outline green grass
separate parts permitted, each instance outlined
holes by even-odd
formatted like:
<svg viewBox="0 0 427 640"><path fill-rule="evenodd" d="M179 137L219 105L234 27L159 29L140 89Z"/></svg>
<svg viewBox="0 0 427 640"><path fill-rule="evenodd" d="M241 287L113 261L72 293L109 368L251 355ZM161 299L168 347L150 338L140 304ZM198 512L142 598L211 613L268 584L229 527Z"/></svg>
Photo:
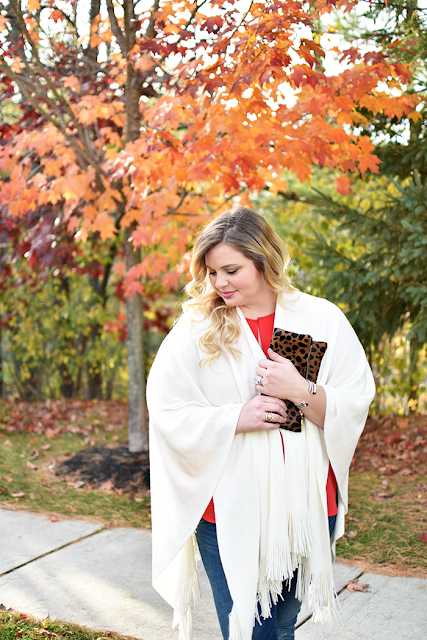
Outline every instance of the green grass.
<svg viewBox="0 0 427 640"><path fill-rule="evenodd" d="M71 484L64 481L54 475L54 468L48 468L65 457L88 447L87 437L69 432L49 438L45 435L15 431L10 433L0 429L0 490L8 490L0 494L0 507L22 509L34 512L45 512L72 517L88 517L97 519L109 526L126 526L147 528L151 526L149 494L132 496L97 490L74 489ZM91 437L91 444L104 445L125 443L127 438L127 429L124 427L113 431L106 431L95 411L89 418L100 423ZM27 461L38 466L38 470L32 470L27 467ZM31 452L39 451L37 458L31 458ZM21 497L15 497L11 494L25 494ZM42 447L48 445L49 449L44 451Z"/></svg>
<svg viewBox="0 0 427 640"><path fill-rule="evenodd" d="M57 640L99 640L104 639L119 640L124 640L131 637L109 632L104 632L87 630L82 627L59 621L43 620L38 620L30 616L14 612L4 611L0 611L0 636L1 640L44 640L48 639Z"/></svg>
<svg viewBox="0 0 427 640"><path fill-rule="evenodd" d="M337 542L337 556L351 560L358 558L380 565L394 565L400 568L415 568L427 570L427 544L421 541L421 534L427 532L427 476L417 476L415 480L402 476L385 476L376 472L354 472L350 474L349 507L346 523L346 536ZM393 496L390 500L376 501L373 494L377 491L382 491ZM349 537L349 532L356 532L355 537Z"/></svg>

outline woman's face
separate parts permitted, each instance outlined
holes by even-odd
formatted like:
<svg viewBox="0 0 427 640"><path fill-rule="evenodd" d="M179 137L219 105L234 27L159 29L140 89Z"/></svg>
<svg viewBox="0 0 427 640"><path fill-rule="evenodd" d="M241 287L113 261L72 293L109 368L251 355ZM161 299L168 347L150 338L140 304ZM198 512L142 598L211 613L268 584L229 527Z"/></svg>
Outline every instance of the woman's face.
<svg viewBox="0 0 427 640"><path fill-rule="evenodd" d="M238 250L228 244L219 244L206 253L205 260L211 284L214 289L223 299L226 305L232 307L237 306L250 309L258 307L266 298L276 297L274 293L266 283L263 273L256 268L255 264Z"/></svg>

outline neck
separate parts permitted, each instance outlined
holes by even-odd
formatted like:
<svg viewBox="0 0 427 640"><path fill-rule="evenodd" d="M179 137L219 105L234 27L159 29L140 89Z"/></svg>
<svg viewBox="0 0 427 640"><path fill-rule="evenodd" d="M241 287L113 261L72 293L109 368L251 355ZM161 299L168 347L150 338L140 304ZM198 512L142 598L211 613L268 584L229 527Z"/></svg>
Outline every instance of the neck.
<svg viewBox="0 0 427 640"><path fill-rule="evenodd" d="M242 305L240 308L244 316L249 319L257 319L257 318L269 315L275 312L277 297L276 293L272 290L268 290L263 297L252 304L250 302L246 305Z"/></svg>

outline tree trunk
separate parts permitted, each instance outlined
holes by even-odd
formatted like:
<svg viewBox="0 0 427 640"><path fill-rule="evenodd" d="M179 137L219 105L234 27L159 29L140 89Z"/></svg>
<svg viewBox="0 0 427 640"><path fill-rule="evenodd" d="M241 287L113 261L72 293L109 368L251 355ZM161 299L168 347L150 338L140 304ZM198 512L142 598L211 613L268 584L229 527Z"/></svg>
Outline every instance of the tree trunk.
<svg viewBox="0 0 427 640"><path fill-rule="evenodd" d="M127 333L129 384L129 452L139 452L148 450L147 416L145 394L145 369L144 346L143 311L141 294L137 293L133 298L126 297L127 323ZM141 95L141 83L131 63L127 69L126 96L126 118L125 143L133 142L139 138L140 128L139 102ZM135 0L124 0L123 4L124 16L124 39L121 45L123 54L125 48L127 57L134 46L136 41L135 36L137 25L137 21L135 17ZM125 254L127 271L141 261L141 248L134 248L131 236L137 225L134 221L130 226L125 228Z"/></svg>
<svg viewBox="0 0 427 640"><path fill-rule="evenodd" d="M148 445L147 418L145 396L145 374L144 351L143 320L142 297L137 292L133 298L126 297L127 323L127 333L129 384L129 452L135 452L148 451ZM134 229L134 224L125 229L125 247L126 271L140 262L140 249L134 250L130 237Z"/></svg>
<svg viewBox="0 0 427 640"><path fill-rule="evenodd" d="M419 378L418 374L421 346L417 338L413 337L410 343L410 357L408 375L409 373L409 379L410 391L408 399L409 413L419 413L418 399L419 395Z"/></svg>

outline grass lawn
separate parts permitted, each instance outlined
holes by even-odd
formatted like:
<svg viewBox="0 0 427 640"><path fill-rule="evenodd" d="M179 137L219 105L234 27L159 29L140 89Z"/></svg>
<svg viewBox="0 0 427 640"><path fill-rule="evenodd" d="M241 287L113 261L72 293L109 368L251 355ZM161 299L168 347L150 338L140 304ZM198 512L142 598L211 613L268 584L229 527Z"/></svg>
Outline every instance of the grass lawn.
<svg viewBox="0 0 427 640"><path fill-rule="evenodd" d="M38 620L25 614L2 610L0 613L0 636L1 640L77 640L124 640L131 637L109 632L99 632L87 630L83 627L59 621L43 620Z"/></svg>
<svg viewBox="0 0 427 640"><path fill-rule="evenodd" d="M349 509L346 519L346 535L337 542L337 555L342 558L356 561L360 560L382 566L402 570L421 570L427 578L427 416L399 417L383 416L369 419L357 449L350 472L349 497Z"/></svg>
<svg viewBox="0 0 427 640"><path fill-rule="evenodd" d="M54 514L58 516L83 517L102 522L107 526L126 526L150 528L151 520L148 492L137 494L128 494L109 489L99 490L87 485L74 489L76 483L64 481L55 475L55 469L59 462L89 446L100 445L116 445L127 441L127 414L125 406L118 403L82 403L68 403L66 410L60 411L56 405L31 405L31 413L26 414L23 403L17 407L7 403L0 407L0 507Z"/></svg>
<svg viewBox="0 0 427 640"><path fill-rule="evenodd" d="M109 489L99 490L86 485L76 488L75 483L62 480L54 476L55 464L88 446L125 444L127 437L127 418L125 406L118 403L71 403L65 404L15 405L8 403L0 407L0 506L69 517L85 517L99 521L108 526L150 527L149 493L129 494ZM427 571L427 545L422 536L427 540L427 417L399 418L385 416L369 419L351 468L349 502L345 537L338 542L337 555L341 558L405 570Z"/></svg>

